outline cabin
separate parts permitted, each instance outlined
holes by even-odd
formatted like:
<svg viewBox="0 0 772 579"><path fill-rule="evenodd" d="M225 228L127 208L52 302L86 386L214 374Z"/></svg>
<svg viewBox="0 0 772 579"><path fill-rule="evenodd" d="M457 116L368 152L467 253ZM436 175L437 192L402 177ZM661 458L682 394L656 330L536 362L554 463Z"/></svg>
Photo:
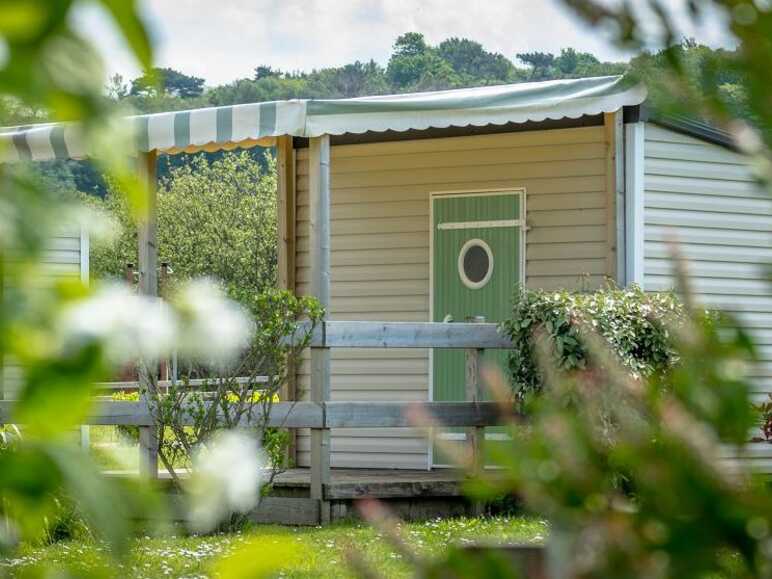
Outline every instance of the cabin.
<svg viewBox="0 0 772 579"><path fill-rule="evenodd" d="M276 147L279 170L279 280L282 287L321 298L331 321L435 322L500 321L508 315L512 288L517 281L535 288L597 289L609 279L621 285L637 283L650 292L671 289L674 281L668 243L675 239L690 263L696 291L705 304L737 313L756 337L762 361L752 370L760 399L772 391L772 298L762 270L772 261L772 201L754 180L749 161L736 151L727 134L696 122L650 117L645 106L646 90L622 77L602 77L341 100L300 100L239 105L131 117L142 167L152 180L156 155L260 146ZM464 353L456 350L319 348L310 352L287 391L288 399L375 402L464 400ZM315 448L327 448L331 467L424 470L442 467L445 462L421 433L408 428L333 428L327 441L301 429L294 448L297 465L310 466ZM2 130L5 160L77 158L89 155L71 125L47 125ZM149 228L141 236L141 282L144 292L154 295L156 257ZM748 458L772 473L772 453L764 447ZM450 431L445 437L463 440L465 433Z"/></svg>

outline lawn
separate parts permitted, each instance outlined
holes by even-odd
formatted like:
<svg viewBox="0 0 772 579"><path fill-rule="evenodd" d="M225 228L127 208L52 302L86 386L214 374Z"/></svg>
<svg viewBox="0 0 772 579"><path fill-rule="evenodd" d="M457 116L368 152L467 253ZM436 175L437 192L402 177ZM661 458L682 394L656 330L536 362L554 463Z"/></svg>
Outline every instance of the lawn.
<svg viewBox="0 0 772 579"><path fill-rule="evenodd" d="M134 540L129 557L117 568L106 559L103 547L91 541L68 541L42 547L26 547L12 560L0 560L0 576L22 577L42 566L67 568L75 574L109 577L176 578L210 577L214 562L251 540L262 537L271 542L278 535L300 545L300 560L276 575L283 578L336 578L352 576L345 564L343 549L353 547L370 561L373 567L386 577L410 577L410 569L394 551L389 548L374 530L363 524L342 524L324 528L257 526L240 533L197 537L138 538ZM420 554L429 557L439 553L449 545L481 540L502 540L524 542L543 542L547 532L547 524L539 519L520 517L495 517L438 520L403 525L403 533L408 543ZM259 558L259 548L254 555Z"/></svg>

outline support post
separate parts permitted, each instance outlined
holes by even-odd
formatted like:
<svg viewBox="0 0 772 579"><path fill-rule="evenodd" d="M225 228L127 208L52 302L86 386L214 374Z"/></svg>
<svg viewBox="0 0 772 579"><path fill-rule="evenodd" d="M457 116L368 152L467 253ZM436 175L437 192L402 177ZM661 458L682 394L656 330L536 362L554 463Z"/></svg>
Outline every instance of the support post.
<svg viewBox="0 0 772 579"><path fill-rule="evenodd" d="M309 216L311 263L311 282L312 294L317 297L325 311L323 323L329 313L330 303L330 208L331 202L330 179L330 139L328 134L310 139L309 160L309 190L310 212ZM320 501L320 523L325 524L330 522L331 514L329 501L325 500L325 489L330 483L330 430L326 428L311 429L311 478L310 497ZM310 380L311 398L313 402L323 403L330 400L331 385L330 380L330 349L325 347L316 347L311 349L311 371Z"/></svg>
<svg viewBox="0 0 772 579"><path fill-rule="evenodd" d="M157 244L157 205L156 182L156 171L157 151L139 154L138 169L141 179L145 182L147 189L147 211L144 220L139 224L138 237L139 293L148 296L158 296L158 286L157 267L158 263Z"/></svg>
<svg viewBox="0 0 772 579"><path fill-rule="evenodd" d="M277 137L276 153L277 157L277 261L278 267L277 276L278 288L295 293L296 217L295 162L295 154L292 137L288 136ZM297 385L296 366L291 362L287 369L287 380L282 386L279 394L281 401L295 401L297 397ZM288 434L287 465L291 464L296 460L297 452L297 430L289 429Z"/></svg>
<svg viewBox="0 0 772 579"><path fill-rule="evenodd" d="M278 179L277 226L278 242L277 246L278 278L279 288L295 291L295 231L296 209L295 176L295 162L292 138L286 136L277 138L277 175Z"/></svg>
<svg viewBox="0 0 772 579"><path fill-rule="evenodd" d="M606 147L607 231L607 263L606 274L620 286L624 285L626 276L625 271L625 187L624 136L623 113L621 109L617 112L604 114L604 124Z"/></svg>
<svg viewBox="0 0 772 579"><path fill-rule="evenodd" d="M467 402L477 403L482 401L482 389L480 375L481 360L484 350L479 348L467 348L465 352L465 397ZM468 449L471 458L472 472L474 476L479 476L483 472L485 460L484 452L485 438L485 428L480 426L468 428L466 434ZM483 504L479 501L474 501L473 506L474 516L480 516L483 512ZM466 320L475 323L485 323L485 316L476 316Z"/></svg>
<svg viewBox="0 0 772 579"><path fill-rule="evenodd" d="M138 230L138 249L139 291L140 295L153 296L158 296L158 278L157 267L158 263L157 240L157 207L156 174L157 151L151 151L147 153L140 153L138 159L138 169L139 175L146 185L147 197L146 203L147 211L144 219L140 222ZM158 471L158 441L157 430L155 426L140 427L139 431L140 437L139 445L140 451L140 475L149 479L157 479ZM157 367L148 366L145 370L140 367L139 377L141 383L144 370L151 375L147 377L147 387L155 387L155 381L157 377Z"/></svg>
<svg viewBox="0 0 772 579"><path fill-rule="evenodd" d="M142 479L147 480L152 480L157 478L158 474L158 438L156 425L150 426L139 426L139 474Z"/></svg>
<svg viewBox="0 0 772 579"><path fill-rule="evenodd" d="M642 121L625 125L626 201L625 207L626 215L625 223L626 245L626 285L634 283L644 287L644 169L645 125Z"/></svg>

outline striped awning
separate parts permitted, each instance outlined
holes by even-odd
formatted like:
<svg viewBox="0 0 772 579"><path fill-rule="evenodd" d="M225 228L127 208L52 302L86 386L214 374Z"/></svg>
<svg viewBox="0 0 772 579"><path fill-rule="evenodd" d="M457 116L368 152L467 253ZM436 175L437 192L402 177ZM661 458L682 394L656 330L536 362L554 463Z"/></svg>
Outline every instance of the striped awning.
<svg viewBox="0 0 772 579"><path fill-rule="evenodd" d="M134 116L123 119L124 129L131 131L137 152L157 151L172 154L186 152L226 150L239 147L272 146L278 136L314 137L325 134L338 135L348 133L419 130L431 128L495 125L578 117L612 112L643 102L646 96L645 88L619 76L539 82L433 92L333 100L296 100L256 103ZM79 125L74 123L51 123L0 129L0 161L41 160L84 158L91 154L85 148Z"/></svg>

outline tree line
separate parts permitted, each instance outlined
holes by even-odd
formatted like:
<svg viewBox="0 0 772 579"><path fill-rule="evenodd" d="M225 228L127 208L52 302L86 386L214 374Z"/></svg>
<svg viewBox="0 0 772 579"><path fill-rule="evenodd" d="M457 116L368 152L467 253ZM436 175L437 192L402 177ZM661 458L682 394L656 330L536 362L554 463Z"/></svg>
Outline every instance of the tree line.
<svg viewBox="0 0 772 579"><path fill-rule="evenodd" d="M252 76L220 85L207 87L204 79L170 68L155 68L143 75L128 81L116 73L105 86L105 98L128 106L141 113L145 113L298 98L346 98L370 95L405 93L545 80L613 75L631 72L647 82L650 92L650 102L663 109L677 108L682 96L660 87L659 72L666 68L674 50L678 51L696 88L710 90L717 86L733 108L736 116L747 117L742 79L734 64L736 57L735 51L707 47L686 39L671 49L655 53L644 52L627 62L602 61L593 54L566 47L557 54L542 52L522 52L509 58L503 54L489 51L481 44L470 39L453 37L431 46L421 33L409 32L397 37L387 64L356 61L343 66L323 68L308 72L280 70L266 64L256 66ZM43 170L63 187L104 196L106 187L100 176L85 162L58 161L46 164ZM0 125L12 125L45 120L45 112L20 105L11 99L0 97ZM170 168L187 163L187 155L162 157L159 168L160 176L168 176ZM206 154L211 161L222 154ZM256 160L263 157L254 152Z"/></svg>

